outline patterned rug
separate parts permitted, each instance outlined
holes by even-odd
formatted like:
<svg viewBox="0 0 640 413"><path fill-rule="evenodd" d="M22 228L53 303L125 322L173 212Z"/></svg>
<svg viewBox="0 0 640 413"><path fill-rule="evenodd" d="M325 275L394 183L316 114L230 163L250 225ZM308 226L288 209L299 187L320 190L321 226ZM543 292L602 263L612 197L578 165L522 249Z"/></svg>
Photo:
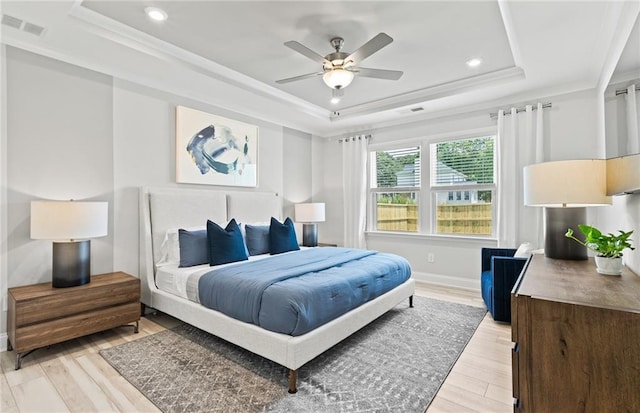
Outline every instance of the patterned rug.
<svg viewBox="0 0 640 413"><path fill-rule="evenodd" d="M486 313L485 309L414 296L414 308L408 308L408 302L404 302L342 342L322 354L298 370L298 394L288 395L288 369L209 334L187 324L111 348L100 351L101 355L123 376L164 412L424 412Z"/></svg>

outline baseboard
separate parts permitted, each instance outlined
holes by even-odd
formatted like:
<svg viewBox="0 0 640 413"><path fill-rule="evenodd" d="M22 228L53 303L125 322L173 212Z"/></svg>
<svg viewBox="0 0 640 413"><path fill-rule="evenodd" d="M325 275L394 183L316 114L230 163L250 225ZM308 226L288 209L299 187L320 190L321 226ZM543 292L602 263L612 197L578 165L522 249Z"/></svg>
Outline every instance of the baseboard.
<svg viewBox="0 0 640 413"><path fill-rule="evenodd" d="M477 280L466 278L443 275L430 273L418 272L412 272L412 277L418 282L425 282L435 284L460 288L475 291L480 291L480 279L479 274Z"/></svg>
<svg viewBox="0 0 640 413"><path fill-rule="evenodd" d="M4 333L0 334L0 352L2 352L7 351L7 347L8 335L7 333Z"/></svg>

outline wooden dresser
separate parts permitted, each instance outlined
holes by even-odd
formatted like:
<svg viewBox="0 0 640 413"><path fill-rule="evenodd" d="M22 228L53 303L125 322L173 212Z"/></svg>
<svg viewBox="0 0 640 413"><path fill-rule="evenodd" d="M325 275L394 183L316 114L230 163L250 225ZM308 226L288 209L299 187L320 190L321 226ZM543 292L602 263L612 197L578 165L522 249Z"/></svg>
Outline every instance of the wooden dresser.
<svg viewBox="0 0 640 413"><path fill-rule="evenodd" d="M606 276L598 274L593 259L582 261L555 260L539 255L534 255L522 272L511 293L513 351L512 355L514 412L640 412L640 277L625 269L623 276Z"/></svg>
<svg viewBox="0 0 640 413"><path fill-rule="evenodd" d="M63 288L53 288L51 282L12 288L8 289L8 340L9 350L13 349L16 353L16 369L20 369L21 359L25 354L35 349L130 323L135 323L136 334L140 317L140 280L123 272L115 272L91 277L91 282L82 286Z"/></svg>

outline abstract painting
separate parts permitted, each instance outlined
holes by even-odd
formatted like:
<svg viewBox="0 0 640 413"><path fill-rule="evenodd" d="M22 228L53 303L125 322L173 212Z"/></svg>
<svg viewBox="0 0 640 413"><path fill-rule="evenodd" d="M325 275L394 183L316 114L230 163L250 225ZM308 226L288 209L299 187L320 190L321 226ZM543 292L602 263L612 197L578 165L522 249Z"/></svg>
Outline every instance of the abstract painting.
<svg viewBox="0 0 640 413"><path fill-rule="evenodd" d="M252 187L257 187L257 174L258 130L257 126L181 106L176 106L176 182L181 183L187 183Z"/></svg>

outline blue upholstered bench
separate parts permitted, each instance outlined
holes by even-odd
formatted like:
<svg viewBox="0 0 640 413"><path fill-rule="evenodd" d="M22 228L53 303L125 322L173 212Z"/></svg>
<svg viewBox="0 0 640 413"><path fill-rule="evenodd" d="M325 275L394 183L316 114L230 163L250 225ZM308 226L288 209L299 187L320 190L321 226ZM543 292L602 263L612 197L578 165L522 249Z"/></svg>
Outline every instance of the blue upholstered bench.
<svg viewBox="0 0 640 413"><path fill-rule="evenodd" d="M497 248L482 248L481 255L481 287L482 297L488 310L491 314L495 321L511 322L510 293L528 258L523 258L513 257L517 249Z"/></svg>

